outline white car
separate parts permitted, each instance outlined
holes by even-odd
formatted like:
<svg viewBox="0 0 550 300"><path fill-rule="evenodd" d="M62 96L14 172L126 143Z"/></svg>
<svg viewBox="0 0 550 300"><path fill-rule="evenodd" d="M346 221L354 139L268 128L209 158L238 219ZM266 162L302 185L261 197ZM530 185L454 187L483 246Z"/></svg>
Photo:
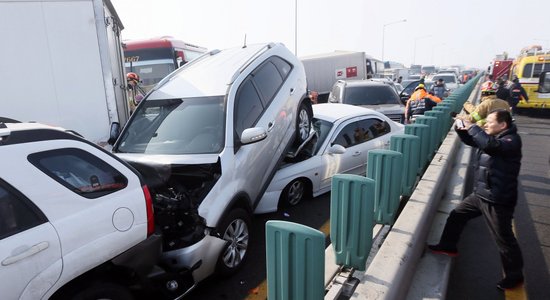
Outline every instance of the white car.
<svg viewBox="0 0 550 300"><path fill-rule="evenodd" d="M155 233L152 199L146 186L138 173L122 161L98 146L62 129L34 123L13 123L0 123L0 213L0 294L2 299L127 299L131 297L130 289L138 285L157 286L164 290L167 282L174 282L155 265L161 253L161 236ZM174 289L166 292L175 297L182 295Z"/></svg>
<svg viewBox="0 0 550 300"><path fill-rule="evenodd" d="M451 92L455 90L459 87L459 82L457 76L454 74L456 73L452 73L448 72L450 73L438 73L434 75L431 79L431 80L435 85L439 79L443 79L444 82L447 88Z"/></svg>
<svg viewBox="0 0 550 300"><path fill-rule="evenodd" d="M279 169L266 191L255 212L264 213L276 211L280 207L297 205L302 199L318 196L330 190L332 176L339 173L365 175L369 149L389 149L391 135L402 134L404 130L404 125L394 122L380 112L361 107L344 104L319 104L313 106L314 116L313 120L315 129L317 133L317 140L311 143L309 158L295 163L288 163Z"/></svg>
<svg viewBox="0 0 550 300"><path fill-rule="evenodd" d="M283 159L294 144L301 145L310 135L312 111L306 88L306 79L303 65L284 45L271 43L212 51L179 68L155 86L137 108L113 147L113 152L141 172L151 189L156 205L157 222L163 231L164 243L163 260L169 265L191 270L193 277L188 288L215 272L226 275L235 272L247 258L251 215Z"/></svg>

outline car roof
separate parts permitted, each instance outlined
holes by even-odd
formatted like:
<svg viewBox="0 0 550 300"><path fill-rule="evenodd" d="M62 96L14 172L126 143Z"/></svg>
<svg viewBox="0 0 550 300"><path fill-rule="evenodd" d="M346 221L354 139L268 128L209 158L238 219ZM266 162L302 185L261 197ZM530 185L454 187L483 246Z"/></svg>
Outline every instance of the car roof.
<svg viewBox="0 0 550 300"><path fill-rule="evenodd" d="M164 79L155 90L153 90L149 98L154 99L159 99L173 97L190 97L213 96L225 95L229 86L234 79L236 72L251 62L256 57L262 53L262 49L266 49L277 47L281 47L281 44L271 44L263 43L261 44L252 44L245 47L238 47L221 50L215 50L185 65Z"/></svg>
<svg viewBox="0 0 550 300"><path fill-rule="evenodd" d="M352 86L350 87L359 86L388 86L387 84L381 81L363 80L348 80L346 81L342 81L344 82L346 86Z"/></svg>
<svg viewBox="0 0 550 300"><path fill-rule="evenodd" d="M380 113L371 109L359 106L337 103L324 103L322 104L317 104L312 106L313 108L314 117L320 119L333 123L340 119L357 117L366 115L370 115L385 119L383 114Z"/></svg>

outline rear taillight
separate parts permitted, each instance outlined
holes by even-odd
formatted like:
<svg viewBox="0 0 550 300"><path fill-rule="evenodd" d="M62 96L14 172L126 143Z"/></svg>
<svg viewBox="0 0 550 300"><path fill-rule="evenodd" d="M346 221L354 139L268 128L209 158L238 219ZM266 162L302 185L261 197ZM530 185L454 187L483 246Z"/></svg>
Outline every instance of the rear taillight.
<svg viewBox="0 0 550 300"><path fill-rule="evenodd" d="M154 215L152 199L150 192L147 185L143 185L143 191L145 198L146 202L147 220L147 236L149 236L153 234L155 230L154 219Z"/></svg>

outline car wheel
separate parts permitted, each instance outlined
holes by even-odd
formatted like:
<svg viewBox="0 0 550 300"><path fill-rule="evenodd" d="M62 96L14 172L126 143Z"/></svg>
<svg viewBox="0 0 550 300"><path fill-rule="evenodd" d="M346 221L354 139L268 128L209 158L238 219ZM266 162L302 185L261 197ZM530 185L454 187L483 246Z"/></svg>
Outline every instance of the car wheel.
<svg viewBox="0 0 550 300"><path fill-rule="evenodd" d="M312 118L312 111L307 102L303 101L300 105L298 112L296 123L296 140L295 142L297 146L301 145L305 141L306 141L310 134Z"/></svg>
<svg viewBox="0 0 550 300"><path fill-rule="evenodd" d="M239 269L247 258L249 242L249 238L250 218L248 213L244 209L236 208L226 215L220 224L219 229L223 239L227 241L227 242L218 259L217 268L218 274L225 276L232 274Z"/></svg>
<svg viewBox="0 0 550 300"><path fill-rule="evenodd" d="M130 291L125 287L121 285L115 283L103 282L99 282L90 285L83 289L78 292L75 296L70 299L75 300L96 300L101 299L124 300L130 300L134 298Z"/></svg>
<svg viewBox="0 0 550 300"><path fill-rule="evenodd" d="M306 193L307 186L303 179L295 179L286 186L283 191L281 195L280 204L284 207L289 207L294 206L301 202L304 197Z"/></svg>

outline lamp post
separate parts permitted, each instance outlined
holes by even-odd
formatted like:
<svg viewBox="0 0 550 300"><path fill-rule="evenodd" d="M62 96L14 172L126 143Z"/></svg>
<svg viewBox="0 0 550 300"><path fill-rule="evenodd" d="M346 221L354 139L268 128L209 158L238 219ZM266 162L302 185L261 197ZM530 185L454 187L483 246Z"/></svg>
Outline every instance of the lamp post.
<svg viewBox="0 0 550 300"><path fill-rule="evenodd" d="M417 42L418 40L432 37L432 35L426 35L424 36L416 37L414 40L414 42L413 57L412 64L415 64L416 52L417 46Z"/></svg>
<svg viewBox="0 0 550 300"><path fill-rule="evenodd" d="M387 26L399 23L405 22L408 20L404 19L402 20L400 20L384 24L383 26L382 41L382 63L384 63L384 50L385 36L385 32L386 26Z"/></svg>
<svg viewBox="0 0 550 300"><path fill-rule="evenodd" d="M297 10L298 8L298 0L295 0L295 56L297 56L297 28L298 14Z"/></svg>

